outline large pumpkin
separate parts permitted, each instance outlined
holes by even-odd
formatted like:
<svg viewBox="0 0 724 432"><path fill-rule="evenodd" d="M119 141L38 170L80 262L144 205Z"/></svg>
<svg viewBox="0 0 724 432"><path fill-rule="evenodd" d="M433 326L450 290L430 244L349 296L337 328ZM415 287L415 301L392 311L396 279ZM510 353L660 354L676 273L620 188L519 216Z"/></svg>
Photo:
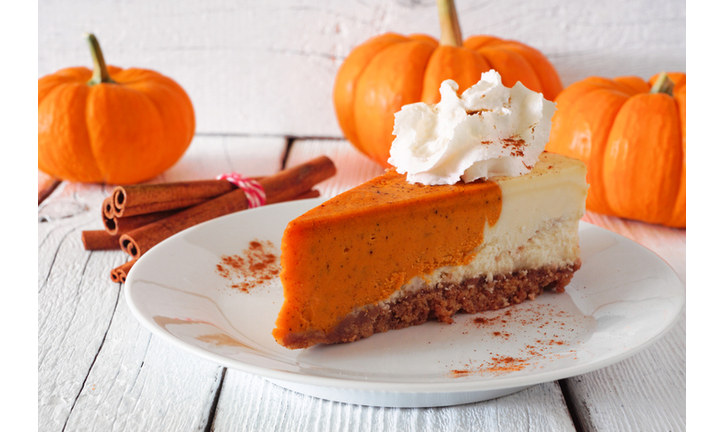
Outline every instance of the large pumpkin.
<svg viewBox="0 0 724 432"><path fill-rule="evenodd" d="M195 118L192 103L182 88L171 79L151 70L131 68L125 70L112 66L106 66L98 43L93 35L87 35L94 61L94 71L81 67L70 67L38 79L38 169L63 180L118 184L130 184L150 179L172 166L183 154L192 140L195 129Z"/></svg>
<svg viewBox="0 0 724 432"><path fill-rule="evenodd" d="M662 73L652 77L648 82L638 77L619 77L613 79L590 77L569 86L556 98L557 108L546 150L578 158L587 164L589 188L586 208L596 212L674 227L686 227L686 75L682 73Z"/></svg>
<svg viewBox="0 0 724 432"><path fill-rule="evenodd" d="M334 101L337 118L345 137L361 151L381 165L388 167L389 150L393 139L394 115L403 105L416 102L436 103L440 101L439 87L443 80L452 79L458 83L461 92L479 81L483 72L494 69L501 74L503 84L511 88L518 80L531 90L542 93L548 100L553 100L562 89L562 84L555 69L540 51L519 42L481 35L472 36L463 42L453 0L439 2L441 33L440 42L430 36L387 33L371 38L354 49L339 68L334 87Z"/></svg>

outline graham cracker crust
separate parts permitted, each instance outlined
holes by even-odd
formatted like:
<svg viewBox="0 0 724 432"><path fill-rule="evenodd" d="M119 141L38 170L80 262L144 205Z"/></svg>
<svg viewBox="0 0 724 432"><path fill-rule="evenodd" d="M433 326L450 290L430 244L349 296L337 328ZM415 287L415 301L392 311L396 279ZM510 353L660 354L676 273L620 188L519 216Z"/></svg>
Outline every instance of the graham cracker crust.
<svg viewBox="0 0 724 432"><path fill-rule="evenodd" d="M376 304L363 307L343 318L339 324L328 333L318 330L288 334L283 341L283 345L291 349L306 348L320 343L327 344L350 342L368 337L374 334L421 324L436 319L442 322L453 323L452 316L459 312L474 314L485 311L496 310L522 302L527 299L533 300L546 289L562 293L581 264L579 259L575 264L562 268L547 268L517 271L511 274L496 276L491 282L482 277L471 278L457 284L442 283L415 291L384 304Z"/></svg>

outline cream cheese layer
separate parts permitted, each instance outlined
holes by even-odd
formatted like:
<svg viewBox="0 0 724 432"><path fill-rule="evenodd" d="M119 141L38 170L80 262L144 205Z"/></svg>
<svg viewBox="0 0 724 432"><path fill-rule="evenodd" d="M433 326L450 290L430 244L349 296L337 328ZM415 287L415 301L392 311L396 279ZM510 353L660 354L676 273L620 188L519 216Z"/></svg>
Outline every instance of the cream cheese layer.
<svg viewBox="0 0 724 432"><path fill-rule="evenodd" d="M469 264L438 268L431 274L411 279L386 301L392 300L410 291L441 283L459 283L467 279L484 276L490 280L496 275L503 275L522 270L542 268L562 268L573 264L579 259L578 228L579 221L585 212L585 202L588 186L585 181L586 169L582 162L552 153L543 153L533 170L528 174L516 177L501 177L494 179L499 185L502 193L502 210L497 223L492 226L486 226L483 242L473 252L474 256Z"/></svg>

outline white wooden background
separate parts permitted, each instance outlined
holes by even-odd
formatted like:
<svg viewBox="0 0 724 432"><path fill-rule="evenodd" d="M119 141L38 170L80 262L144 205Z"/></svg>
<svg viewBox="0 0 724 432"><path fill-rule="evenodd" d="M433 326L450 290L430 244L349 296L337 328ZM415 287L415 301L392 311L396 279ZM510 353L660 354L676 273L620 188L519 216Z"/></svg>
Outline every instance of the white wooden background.
<svg viewBox="0 0 724 432"><path fill-rule="evenodd" d="M139 325L125 305L121 285L109 281L108 271L127 259L120 251L86 253L81 247L80 230L101 228L97 209L112 187L63 183L38 207L38 403L39 431L86 430L176 431L189 430L538 430L542 431L575 430L686 430L686 316L681 317L669 335L641 354L603 370L562 381L540 385L505 398L457 407L415 410L370 408L323 401L280 389L259 378L200 360L160 341ZM351 167L323 185L323 194L332 196L381 171L343 141L334 114L331 95L335 72L352 47L383 31L439 35L435 1L242 1L40 0L38 4L38 77L63 67L92 64L81 33L90 31L99 36L108 64L155 69L177 80L189 92L197 114L197 136L182 161L154 181L206 178L231 169L253 176L267 174L325 153L339 166ZM613 76L632 74L647 77L662 70L686 71L686 5L684 0L536 1L480 2L457 0L463 35L488 34L522 41L537 47L555 64L565 85L590 75ZM590 214L585 219L626 235L660 254L686 281L686 232Z"/></svg>
<svg viewBox="0 0 724 432"><path fill-rule="evenodd" d="M148 0L39 0L38 77L68 66L92 66L88 49L81 35L91 31L98 37L109 65L154 69L177 80L189 94L196 108L198 133L318 137L341 137L332 106L332 90L336 70L352 48L380 32L425 33L440 37L435 0L395 0L337 1L333 0L261 1L217 0L200 1ZM555 65L565 86L588 76L638 75L647 78L661 70L686 71L686 0L511 0L491 2L456 0L463 35L487 34L525 42L541 50Z"/></svg>

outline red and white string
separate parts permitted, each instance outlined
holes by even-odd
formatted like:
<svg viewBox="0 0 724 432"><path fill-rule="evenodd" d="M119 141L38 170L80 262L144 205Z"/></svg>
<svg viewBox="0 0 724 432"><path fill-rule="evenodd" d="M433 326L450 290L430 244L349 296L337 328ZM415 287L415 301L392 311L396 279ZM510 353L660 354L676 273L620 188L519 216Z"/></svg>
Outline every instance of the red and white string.
<svg viewBox="0 0 724 432"><path fill-rule="evenodd" d="M262 186L258 181L244 177L237 173L231 173L229 174L222 174L217 177L218 180L226 180L231 182L244 191L248 202L249 208L252 208L262 206L266 203L266 195Z"/></svg>

